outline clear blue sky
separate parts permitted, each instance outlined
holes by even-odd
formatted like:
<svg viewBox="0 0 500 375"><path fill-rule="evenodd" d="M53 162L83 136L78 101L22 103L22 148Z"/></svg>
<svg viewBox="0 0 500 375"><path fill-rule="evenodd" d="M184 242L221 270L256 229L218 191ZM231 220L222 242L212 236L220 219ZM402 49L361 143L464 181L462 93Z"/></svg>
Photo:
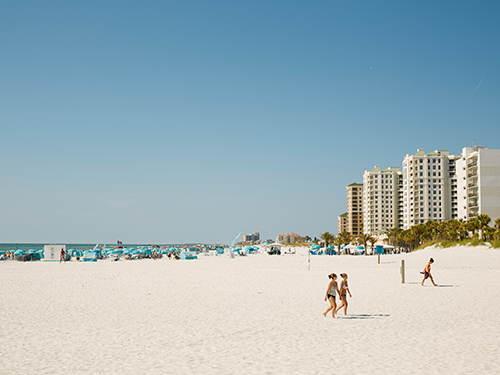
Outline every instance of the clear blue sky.
<svg viewBox="0 0 500 375"><path fill-rule="evenodd" d="M260 232L265 239L291 231L315 237L326 231L336 232L338 215L346 211L346 184L362 181L362 172L375 166L400 166L403 156L423 146L428 151L445 148L456 154L474 142L492 148L500 148L500 2L490 1L87 1L4 1L0 3L0 123L1 135L0 242L113 242L119 239L127 243L229 242L240 229L245 233Z"/></svg>

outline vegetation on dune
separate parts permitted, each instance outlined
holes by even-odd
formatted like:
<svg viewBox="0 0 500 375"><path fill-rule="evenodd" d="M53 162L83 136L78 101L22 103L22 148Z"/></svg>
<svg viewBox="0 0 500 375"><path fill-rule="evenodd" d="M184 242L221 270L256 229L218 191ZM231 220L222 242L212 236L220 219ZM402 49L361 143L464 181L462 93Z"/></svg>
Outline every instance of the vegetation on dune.
<svg viewBox="0 0 500 375"><path fill-rule="evenodd" d="M408 248L412 250L419 249L434 245L444 247L461 246L478 246L490 242L491 246L495 248L500 247L500 219L496 219L493 227L488 226L491 220L488 215L482 214L467 221L461 219L442 222L429 221L424 224L415 225L410 229L406 230L402 230L395 228L390 229L387 234L390 244L400 247Z"/></svg>

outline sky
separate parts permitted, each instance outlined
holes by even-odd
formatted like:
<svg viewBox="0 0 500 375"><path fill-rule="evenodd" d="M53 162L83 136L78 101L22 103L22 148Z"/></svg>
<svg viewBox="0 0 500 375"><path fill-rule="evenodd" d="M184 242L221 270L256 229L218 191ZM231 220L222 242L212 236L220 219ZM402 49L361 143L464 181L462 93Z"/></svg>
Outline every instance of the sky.
<svg viewBox="0 0 500 375"><path fill-rule="evenodd" d="M240 229L245 234L260 232L265 239L289 232L318 237L325 231L337 233L337 216L346 211L346 185L362 181L363 171L374 167L400 166L404 156L422 148L428 151L448 148L453 155L474 144L500 149L500 3L496 1L255 1L46 1L0 1L0 243L110 243L120 240L125 243L228 243Z"/></svg>

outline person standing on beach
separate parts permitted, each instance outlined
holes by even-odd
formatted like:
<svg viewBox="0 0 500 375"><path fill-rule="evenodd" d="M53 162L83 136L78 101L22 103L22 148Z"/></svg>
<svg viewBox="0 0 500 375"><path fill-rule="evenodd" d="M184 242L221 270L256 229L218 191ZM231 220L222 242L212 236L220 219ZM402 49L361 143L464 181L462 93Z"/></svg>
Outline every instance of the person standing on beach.
<svg viewBox="0 0 500 375"><path fill-rule="evenodd" d="M340 294L339 290L338 289L338 285L336 280L337 276L335 273L333 273L327 276L329 277L327 278L331 279L330 283L329 283L325 298L325 301L329 301L330 302L330 306L329 307L323 314L326 318L326 314L330 311L332 311L332 317L335 318L336 304L336 297L337 293Z"/></svg>
<svg viewBox="0 0 500 375"><path fill-rule="evenodd" d="M62 248L61 247L60 258L60 264L63 259L65 263L66 261L66 254L64 249Z"/></svg>
<svg viewBox="0 0 500 375"><path fill-rule="evenodd" d="M422 272L424 275L424 277L421 284L422 286L424 285L424 281L429 277L434 286L438 286L435 283L431 274L431 266L434 262L433 258L430 258L429 262L425 265L424 271Z"/></svg>
<svg viewBox="0 0 500 375"><path fill-rule="evenodd" d="M347 292L349 295L351 299L352 297L351 292L350 292L347 279L348 279L348 275L344 273L340 275L343 279L340 286L340 297L342 304L337 308L336 312L338 312L343 306L344 310L344 316L347 316L347 308L348 304L347 299Z"/></svg>

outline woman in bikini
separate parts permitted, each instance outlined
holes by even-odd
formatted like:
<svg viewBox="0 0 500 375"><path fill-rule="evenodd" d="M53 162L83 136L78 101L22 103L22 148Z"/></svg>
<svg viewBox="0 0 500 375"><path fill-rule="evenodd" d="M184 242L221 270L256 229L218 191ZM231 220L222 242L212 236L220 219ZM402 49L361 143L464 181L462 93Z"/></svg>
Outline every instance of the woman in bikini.
<svg viewBox="0 0 500 375"><path fill-rule="evenodd" d="M340 297L342 304L337 308L336 312L338 312L343 306L344 308L344 315L347 316L347 305L348 307L347 298L347 292L349 295L351 299L353 297L352 296L348 286L348 283L347 278L348 278L347 274L344 273L340 275L343 279L340 286Z"/></svg>
<svg viewBox="0 0 500 375"><path fill-rule="evenodd" d="M338 289L338 285L336 279L337 277L335 273L331 273L333 274L328 275L328 278L332 280L329 283L327 291L325 297L325 301L329 301L330 302L330 306L328 308L323 314L326 318L326 314L330 311L332 311L332 317L335 318L336 304L336 297L337 293L340 294L339 290Z"/></svg>

